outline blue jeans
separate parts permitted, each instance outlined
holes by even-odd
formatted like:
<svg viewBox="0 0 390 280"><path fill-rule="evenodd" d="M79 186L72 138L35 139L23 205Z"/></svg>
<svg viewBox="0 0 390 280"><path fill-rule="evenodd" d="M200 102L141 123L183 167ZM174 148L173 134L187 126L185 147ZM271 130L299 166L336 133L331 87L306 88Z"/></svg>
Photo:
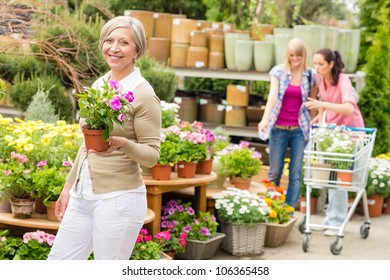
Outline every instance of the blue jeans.
<svg viewBox="0 0 390 280"><path fill-rule="evenodd" d="M290 147L289 179L289 180L286 198L286 203L294 208L297 205L300 194L300 187L302 176L302 170L304 150L307 142L304 138L304 136L300 128L293 130L285 130L277 128L272 128L270 135L269 146L269 151L270 170L267 178L278 186L280 185L280 179L283 171L285 155L288 147Z"/></svg>

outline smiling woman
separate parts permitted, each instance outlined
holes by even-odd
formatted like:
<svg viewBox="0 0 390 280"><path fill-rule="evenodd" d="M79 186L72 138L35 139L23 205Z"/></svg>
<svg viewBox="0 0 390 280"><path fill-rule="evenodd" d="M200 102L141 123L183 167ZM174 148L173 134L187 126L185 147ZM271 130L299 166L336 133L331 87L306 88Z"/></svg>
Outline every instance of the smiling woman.
<svg viewBox="0 0 390 280"><path fill-rule="evenodd" d="M99 152L85 149L83 144L78 153L56 206L56 215L61 222L57 237L48 259L87 259L93 250L95 260L109 260L117 259L128 260L132 252L136 239L144 221L147 212L146 189L141 173L140 164L147 167L152 167L157 163L160 152L161 109L159 100L150 84L142 76L139 68L135 67L134 62L143 55L146 49L146 41L144 28L139 20L125 15L111 19L103 26L99 41L99 46L110 71L96 81L91 87L97 92L102 90L115 91L112 98L106 98L111 109L119 110L119 102L112 103L113 100L126 99L126 94L133 93L131 108L126 109L132 118L124 118L118 116L123 122L122 126L115 122L108 136L109 148L105 151ZM95 113L100 114L101 110L95 107L88 115L81 118L79 123L82 128L88 118ZM89 91L84 97L88 104L95 103L92 99L93 91ZM105 113L98 118L110 118Z"/></svg>

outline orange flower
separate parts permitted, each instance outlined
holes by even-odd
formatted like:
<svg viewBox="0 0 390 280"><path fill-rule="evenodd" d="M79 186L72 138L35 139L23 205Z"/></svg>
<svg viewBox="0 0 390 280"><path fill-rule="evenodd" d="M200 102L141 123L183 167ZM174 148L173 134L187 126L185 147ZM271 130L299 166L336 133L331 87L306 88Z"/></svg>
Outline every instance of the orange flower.
<svg viewBox="0 0 390 280"><path fill-rule="evenodd" d="M284 194L284 189L281 187L277 186L276 189L276 191L282 194Z"/></svg>
<svg viewBox="0 0 390 280"><path fill-rule="evenodd" d="M272 203L272 199L270 198L265 198L265 200L268 206L271 207Z"/></svg>

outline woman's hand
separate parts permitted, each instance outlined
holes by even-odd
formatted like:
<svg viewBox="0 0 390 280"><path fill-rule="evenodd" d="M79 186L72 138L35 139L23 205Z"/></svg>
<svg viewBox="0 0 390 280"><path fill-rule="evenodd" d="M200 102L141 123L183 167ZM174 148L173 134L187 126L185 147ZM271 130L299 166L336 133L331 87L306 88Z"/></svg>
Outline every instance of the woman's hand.
<svg viewBox="0 0 390 280"><path fill-rule="evenodd" d="M70 195L69 193L71 186L71 185L66 183L60 195L58 200L56 201L55 208L55 215L60 222L61 222L64 215L70 199Z"/></svg>
<svg viewBox="0 0 390 280"><path fill-rule="evenodd" d="M83 148L84 152L88 152L97 154L102 155L112 153L112 152L121 148L124 146L127 140L125 137L116 136L112 136L107 139L107 142L109 142L109 147L107 150L103 151L98 151L91 149L87 150L84 146Z"/></svg>
<svg viewBox="0 0 390 280"><path fill-rule="evenodd" d="M315 99L308 97L308 101L304 102L303 105L309 109L316 109L323 108L324 105L323 102L316 99Z"/></svg>
<svg viewBox="0 0 390 280"><path fill-rule="evenodd" d="M264 117L258 125L258 133L261 134L259 133L263 133L267 132L267 131L269 127L268 120L265 120Z"/></svg>

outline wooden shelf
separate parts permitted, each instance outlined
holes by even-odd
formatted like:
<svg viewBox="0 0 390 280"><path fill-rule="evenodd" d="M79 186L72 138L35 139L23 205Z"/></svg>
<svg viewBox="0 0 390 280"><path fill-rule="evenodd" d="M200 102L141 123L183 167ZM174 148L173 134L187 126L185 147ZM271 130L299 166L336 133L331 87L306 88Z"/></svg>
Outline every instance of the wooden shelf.
<svg viewBox="0 0 390 280"><path fill-rule="evenodd" d="M48 220L46 214L41 214L33 213L31 218L24 219L20 219L14 218L12 213L0 213L0 224L9 225L19 227L32 228L46 230L58 230L60 222ZM144 224L147 224L151 222L155 219L155 212L150 209L147 210L147 215L144 221Z"/></svg>

